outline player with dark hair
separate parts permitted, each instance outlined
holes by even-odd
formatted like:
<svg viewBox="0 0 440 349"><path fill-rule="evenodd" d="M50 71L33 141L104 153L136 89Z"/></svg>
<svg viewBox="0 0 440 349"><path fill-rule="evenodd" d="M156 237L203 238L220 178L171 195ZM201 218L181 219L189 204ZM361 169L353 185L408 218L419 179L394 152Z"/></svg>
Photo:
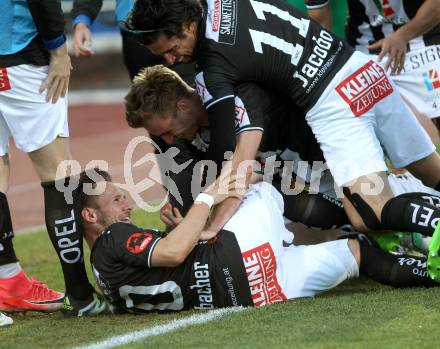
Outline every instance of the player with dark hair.
<svg viewBox="0 0 440 349"><path fill-rule="evenodd" d="M75 192L72 201L68 201L62 192L57 189L56 180L61 186L70 181L70 177L63 178L57 177L57 169L62 161L71 159L68 141L67 104L67 92L71 67L64 32L64 18L60 2L56 0L47 0L41 1L3 1L0 16L2 27L0 35L0 309L11 312L31 310L42 311L54 311L63 308L63 297L66 307L64 311L66 315L83 315L109 312L105 302L101 301L88 281L83 261L82 227ZM18 148L28 153L40 180L44 191L45 219L49 236L61 262L66 288L66 295L51 290L43 283L35 279L29 279L19 265L12 243L13 230L6 193L9 186L9 140L12 136Z"/></svg>
<svg viewBox="0 0 440 349"><path fill-rule="evenodd" d="M343 188L345 196L342 200L350 220L357 229L415 231L429 236L433 234L440 212L436 207L426 204L418 194L394 197L388 184L384 151L396 167L405 167L430 187L440 187L440 159L433 144L404 103L382 67L363 54L355 51L310 19L282 1L274 0L211 0L204 2L193 0L139 0L136 4L127 25L152 52L163 56L168 64L196 61L196 83L198 92L209 114L211 141L208 158L220 163L226 151L234 150L233 164L236 169L242 161L254 158L262 132L249 132L242 144L234 145L234 88L241 83L251 81L288 95L304 112L306 119L317 139L336 184ZM149 120L149 129L160 128L162 133L178 132L173 125L154 117ZM228 199L221 208L229 213L222 216L227 218L239 204L239 200ZM425 212L433 212L425 223ZM213 230L222 228L223 220Z"/></svg>
<svg viewBox="0 0 440 349"><path fill-rule="evenodd" d="M428 276L425 258L411 258L412 263L406 263L408 257L388 254L371 245L368 239L344 239L311 246L295 246L291 244L293 236L284 226L282 217L283 203L280 194L268 183L258 183L245 195L245 199L238 210L219 233L214 236L204 236L202 232L212 207L226 198L237 194L242 187L235 187L240 182L223 170L217 180L198 196L185 218L179 216L178 211L167 216L175 223L175 228L166 234L156 230L132 225L130 217L132 208L123 191L110 181L108 175L97 171L103 177L97 181L84 176L80 181L80 188L87 182L95 189L101 185L98 195L83 194L86 199L82 201L82 216L85 228L85 236L91 250L91 260L93 272L105 296L118 308L134 312L198 309L234 306L260 306L301 297L310 297L334 287L346 279L358 276L359 272L367 274L377 281L397 287L418 286L430 287L439 285Z"/></svg>
<svg viewBox="0 0 440 349"><path fill-rule="evenodd" d="M115 10L115 18L120 30L122 41L122 49L123 59L131 80L142 68L163 63L163 58L152 54L148 49L140 45L124 28L123 24L130 12L134 4L134 0L115 0L116 5ZM92 34L90 28L93 22L96 18L102 6L103 0L74 0L71 13L73 30L72 38L74 51L76 56L90 56L94 54L92 46ZM178 65L172 68L186 81L189 82L194 80L194 64L188 64L186 65Z"/></svg>

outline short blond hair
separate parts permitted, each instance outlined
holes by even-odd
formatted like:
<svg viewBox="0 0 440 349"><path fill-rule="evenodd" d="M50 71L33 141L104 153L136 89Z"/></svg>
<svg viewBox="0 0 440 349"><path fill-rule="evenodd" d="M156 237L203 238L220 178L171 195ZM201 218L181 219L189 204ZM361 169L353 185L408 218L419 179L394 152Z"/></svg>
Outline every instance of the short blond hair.
<svg viewBox="0 0 440 349"><path fill-rule="evenodd" d="M180 77L177 73L162 65L158 65L150 67L144 68L133 80L132 86L125 98L126 118L128 125L133 128L138 128L143 127L150 118L154 115L161 117L168 113L175 114L176 104L179 99L184 98L188 98L193 94L193 90Z"/></svg>

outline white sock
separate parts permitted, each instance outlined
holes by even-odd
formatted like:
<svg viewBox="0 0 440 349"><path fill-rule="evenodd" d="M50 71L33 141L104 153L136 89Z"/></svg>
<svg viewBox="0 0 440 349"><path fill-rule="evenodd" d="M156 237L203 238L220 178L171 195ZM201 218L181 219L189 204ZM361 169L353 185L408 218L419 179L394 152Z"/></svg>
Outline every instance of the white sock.
<svg viewBox="0 0 440 349"><path fill-rule="evenodd" d="M16 263L12 263L3 265L0 266L0 278L9 278L14 276L20 272L21 270L21 268L19 262L14 262Z"/></svg>

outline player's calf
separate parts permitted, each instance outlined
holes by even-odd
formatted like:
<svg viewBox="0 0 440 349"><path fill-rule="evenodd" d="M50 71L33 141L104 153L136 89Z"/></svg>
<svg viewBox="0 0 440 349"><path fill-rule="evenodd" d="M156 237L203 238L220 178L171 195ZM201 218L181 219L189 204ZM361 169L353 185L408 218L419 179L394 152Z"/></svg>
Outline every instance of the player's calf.
<svg viewBox="0 0 440 349"><path fill-rule="evenodd" d="M88 281L84 263L83 249L82 224L79 209L79 191L77 189L72 192L72 202L68 202L64 192L58 190L59 186L54 181L41 183L44 191L45 213L45 218L48 234L60 260L66 286L66 294L71 296L76 299L84 301L92 302L94 290ZM68 186L69 181L74 177L62 179L61 186Z"/></svg>
<svg viewBox="0 0 440 349"><path fill-rule="evenodd" d="M406 255L396 255L385 252L364 240L359 240L360 252L360 265L359 269L360 273L364 274L381 283L395 287L416 287L420 286L429 287L438 286L438 283L431 279L428 273L427 266L427 261L425 257L418 257Z"/></svg>
<svg viewBox="0 0 440 349"><path fill-rule="evenodd" d="M381 231L404 231L417 232L426 236L432 236L437 223L440 219L440 210L430 202L429 194L424 193L407 193L399 195L395 197L390 197L384 204L378 214L378 208L370 204L376 198L367 196L354 192L346 186L343 190L346 197L360 216L365 224L370 230Z"/></svg>

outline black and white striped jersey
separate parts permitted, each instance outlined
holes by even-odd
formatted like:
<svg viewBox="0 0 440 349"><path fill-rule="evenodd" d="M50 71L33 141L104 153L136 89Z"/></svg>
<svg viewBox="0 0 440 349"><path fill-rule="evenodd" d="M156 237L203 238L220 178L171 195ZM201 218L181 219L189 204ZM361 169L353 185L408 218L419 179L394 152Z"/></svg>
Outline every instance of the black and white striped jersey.
<svg viewBox="0 0 440 349"><path fill-rule="evenodd" d="M346 34L347 42L358 50L368 53L378 53L376 52L368 52L366 46L383 38L389 36L399 28L414 18L420 6L423 4L424 0L348 0L349 16L347 21ZM407 49L409 51L423 48L426 46L440 44L440 25L437 26L423 35L409 41Z"/></svg>
<svg viewBox="0 0 440 349"><path fill-rule="evenodd" d="M223 162L225 152L234 150L234 141L235 117L234 88L241 83L252 82L289 97L303 112L296 117L304 117L305 113L313 107L327 86L353 53L353 49L296 9L290 6L284 0L208 0L204 7L204 14L198 28L198 44L195 57L196 61L196 87L199 95L208 112L209 122L211 129L211 143L207 153L207 158L213 160L219 165Z"/></svg>
<svg viewBox="0 0 440 349"><path fill-rule="evenodd" d="M390 35L413 18L425 0L348 0L348 8L349 12L347 21L346 32L346 38L349 44L359 50L366 53L378 53L376 52L369 52L366 46ZM440 44L440 25L437 26L423 35L413 39L408 44L408 50L415 50L427 46ZM327 4L330 0L305 0L308 9L314 9L319 8Z"/></svg>
<svg viewBox="0 0 440 349"><path fill-rule="evenodd" d="M305 15L282 0L207 0L203 20L200 27L198 53L196 57L196 85L203 102L207 108L225 98L233 98L234 86L244 82L255 82L290 96L300 108L307 110L311 108L339 69L343 66L353 51Z"/></svg>

